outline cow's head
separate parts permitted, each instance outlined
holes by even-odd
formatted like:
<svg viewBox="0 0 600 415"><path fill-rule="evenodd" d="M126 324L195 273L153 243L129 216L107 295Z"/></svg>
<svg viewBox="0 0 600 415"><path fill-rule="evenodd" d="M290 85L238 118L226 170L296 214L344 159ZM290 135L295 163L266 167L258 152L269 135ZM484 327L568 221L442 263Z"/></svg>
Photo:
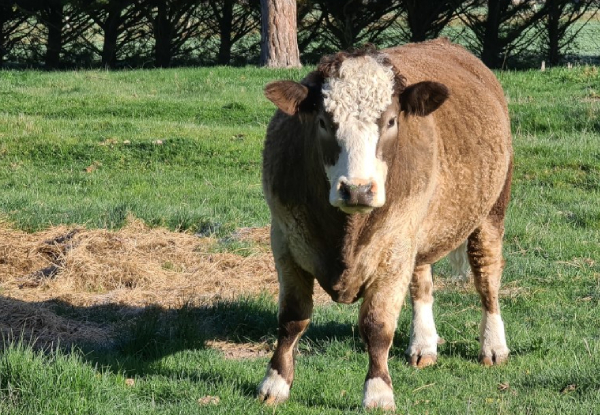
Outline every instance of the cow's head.
<svg viewBox="0 0 600 415"><path fill-rule="evenodd" d="M398 73L386 55L378 52L371 46L352 53L343 52L323 58L316 71L312 72L300 83L292 81L278 81L267 84L264 95L280 109L289 115L304 114L314 125L326 174L330 184L329 203L347 213L366 213L384 205L386 198L385 185L388 167L389 152L394 151L398 135L398 120L400 116L426 116L437 109L448 97L448 90L444 85L434 82L421 82L407 86L404 77Z"/></svg>

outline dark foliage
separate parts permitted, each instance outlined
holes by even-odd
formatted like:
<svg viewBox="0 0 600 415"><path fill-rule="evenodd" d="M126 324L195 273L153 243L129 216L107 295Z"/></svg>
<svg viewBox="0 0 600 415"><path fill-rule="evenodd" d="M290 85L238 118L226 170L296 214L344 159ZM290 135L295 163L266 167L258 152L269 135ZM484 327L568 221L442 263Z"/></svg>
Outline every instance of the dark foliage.
<svg viewBox="0 0 600 415"><path fill-rule="evenodd" d="M1 0L0 5L0 66L31 66L52 69L71 67L101 67L111 68L148 66L165 67L175 65L240 65L258 62L260 33L260 0ZM459 22L467 28L459 36L489 67L496 68L506 66L512 56L521 59L532 53L551 64L558 64L567 53L583 27L598 11L600 0L430 0L297 0L298 43L303 63L316 63L323 54L359 46L366 43L374 43L381 47L438 37L447 26ZM540 46L532 51L532 43Z"/></svg>

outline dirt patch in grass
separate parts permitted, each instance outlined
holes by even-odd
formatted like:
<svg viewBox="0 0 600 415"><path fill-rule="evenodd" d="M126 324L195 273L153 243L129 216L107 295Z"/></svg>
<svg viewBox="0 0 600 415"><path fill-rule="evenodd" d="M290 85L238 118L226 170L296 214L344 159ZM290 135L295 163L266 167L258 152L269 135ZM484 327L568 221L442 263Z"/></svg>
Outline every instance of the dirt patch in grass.
<svg viewBox="0 0 600 415"><path fill-rule="evenodd" d="M163 228L149 228L140 220L129 218L127 225L119 230L89 229L58 226L36 233L27 233L16 230L6 223L0 223L0 317L0 331L3 336L22 336L46 343L59 340L65 344L88 340L96 343L109 342L114 330L109 324L99 324L66 318L55 312L54 304L60 303L62 308L72 307L89 309L111 305L124 310L142 309L149 306L171 309L187 306L204 306L219 301L232 301L239 297L267 293L276 298L278 291L277 275L270 251L268 228L248 228L239 230L229 238L244 245L242 254L227 252L222 241L212 237L201 237L188 233L172 232ZM319 289L315 292L316 302L329 301L327 295Z"/></svg>
<svg viewBox="0 0 600 415"><path fill-rule="evenodd" d="M265 342L257 343L239 343L217 340L207 341L206 346L221 352L226 359L244 359L270 356L274 349L272 346Z"/></svg>

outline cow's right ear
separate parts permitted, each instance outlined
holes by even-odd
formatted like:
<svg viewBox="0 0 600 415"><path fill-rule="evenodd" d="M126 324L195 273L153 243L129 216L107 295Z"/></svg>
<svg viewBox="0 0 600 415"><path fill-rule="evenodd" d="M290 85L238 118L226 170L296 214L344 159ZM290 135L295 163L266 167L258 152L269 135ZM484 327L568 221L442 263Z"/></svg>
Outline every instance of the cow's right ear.
<svg viewBox="0 0 600 415"><path fill-rule="evenodd" d="M324 80L323 74L318 71L314 71L309 73L300 83L288 80L272 82L266 85L264 92L266 97L285 113L292 116L300 112L305 113L313 112L317 110L321 96L321 88Z"/></svg>
<svg viewBox="0 0 600 415"><path fill-rule="evenodd" d="M264 90L265 96L284 112L289 115L295 115L301 107L303 102L308 98L310 88L297 82L284 80L285 81L277 81L267 84Z"/></svg>

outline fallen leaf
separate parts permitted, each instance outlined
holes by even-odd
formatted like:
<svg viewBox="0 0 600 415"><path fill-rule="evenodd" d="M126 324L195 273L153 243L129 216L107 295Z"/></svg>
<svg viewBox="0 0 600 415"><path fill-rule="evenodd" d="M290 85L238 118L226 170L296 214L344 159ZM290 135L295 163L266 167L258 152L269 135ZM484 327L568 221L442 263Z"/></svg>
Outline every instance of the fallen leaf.
<svg viewBox="0 0 600 415"><path fill-rule="evenodd" d="M217 396L212 396L208 395L198 399L198 404L201 405L216 405L220 403L220 398Z"/></svg>
<svg viewBox="0 0 600 415"><path fill-rule="evenodd" d="M560 391L561 394L565 394L576 390L577 386L576 384L570 384L566 386Z"/></svg>
<svg viewBox="0 0 600 415"><path fill-rule="evenodd" d="M508 390L510 387L509 383L507 382L503 383L498 384L498 390L503 391Z"/></svg>
<svg viewBox="0 0 600 415"><path fill-rule="evenodd" d="M101 165L101 163L97 161L94 161L92 164L85 168L85 170L87 173L91 173L98 169Z"/></svg>

